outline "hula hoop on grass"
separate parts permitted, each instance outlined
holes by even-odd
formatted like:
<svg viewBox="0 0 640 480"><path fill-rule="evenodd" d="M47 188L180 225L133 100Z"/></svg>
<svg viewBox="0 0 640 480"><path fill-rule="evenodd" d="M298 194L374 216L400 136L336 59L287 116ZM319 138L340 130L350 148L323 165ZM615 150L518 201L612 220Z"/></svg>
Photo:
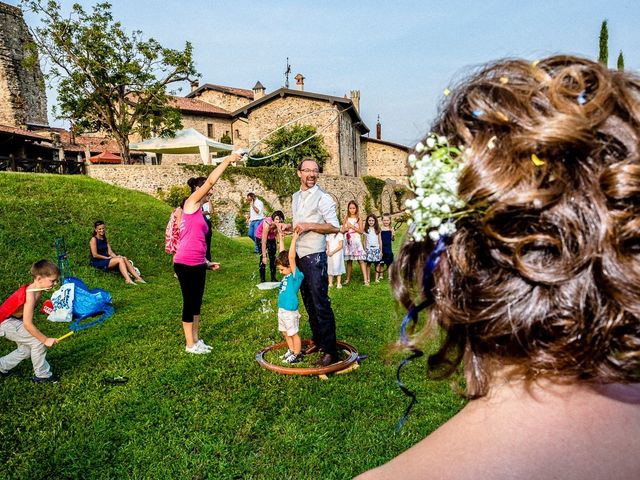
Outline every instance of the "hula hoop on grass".
<svg viewBox="0 0 640 480"><path fill-rule="evenodd" d="M355 363L360 358L358 352L353 346L341 341L336 341L338 348L343 350L348 356L346 359L324 367L303 368L280 366L267 362L264 358L264 354L272 350L277 350L287 346L286 342L282 342L266 347L256 354L256 360L261 367L278 373L290 375L316 375L320 376L332 373L338 373L350 367L355 367ZM311 345L311 340L302 340L302 345Z"/></svg>
<svg viewBox="0 0 640 480"><path fill-rule="evenodd" d="M246 153L246 157L253 160L262 161L273 157L294 149L306 143L323 132L339 118L341 114L352 108L352 105L342 110L338 108L328 108L315 111L299 116L269 132L252 145ZM312 135L294 145L272 154L262 157L255 157L251 156L251 152L268 137L282 129L304 118L329 111L335 112L335 115L328 123L321 127Z"/></svg>

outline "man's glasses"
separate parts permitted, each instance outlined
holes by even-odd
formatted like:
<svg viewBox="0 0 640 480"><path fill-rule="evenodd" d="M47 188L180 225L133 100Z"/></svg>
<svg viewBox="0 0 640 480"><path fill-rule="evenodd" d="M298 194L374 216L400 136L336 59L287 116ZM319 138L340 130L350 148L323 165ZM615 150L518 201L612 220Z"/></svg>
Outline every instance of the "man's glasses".
<svg viewBox="0 0 640 480"><path fill-rule="evenodd" d="M306 168L299 170L304 173L311 173L318 174L320 173L318 169L311 169Z"/></svg>

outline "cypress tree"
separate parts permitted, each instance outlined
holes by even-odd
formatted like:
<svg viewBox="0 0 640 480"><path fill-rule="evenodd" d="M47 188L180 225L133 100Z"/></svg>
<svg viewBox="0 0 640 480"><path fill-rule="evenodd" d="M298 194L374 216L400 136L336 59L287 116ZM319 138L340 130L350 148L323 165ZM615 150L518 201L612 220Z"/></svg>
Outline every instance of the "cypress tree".
<svg viewBox="0 0 640 480"><path fill-rule="evenodd" d="M624 59L622 51L621 50L617 59L617 69L621 71L625 70L624 69Z"/></svg>
<svg viewBox="0 0 640 480"><path fill-rule="evenodd" d="M605 66L609 65L608 64L608 33L607 20L603 20L601 27L599 41L599 54L598 61Z"/></svg>

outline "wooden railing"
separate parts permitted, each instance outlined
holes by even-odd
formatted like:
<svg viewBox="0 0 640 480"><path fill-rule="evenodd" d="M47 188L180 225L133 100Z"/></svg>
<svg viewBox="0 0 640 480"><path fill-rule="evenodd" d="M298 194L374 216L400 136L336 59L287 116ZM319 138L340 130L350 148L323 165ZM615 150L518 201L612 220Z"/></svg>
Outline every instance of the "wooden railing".
<svg viewBox="0 0 640 480"><path fill-rule="evenodd" d="M9 156L0 156L0 171L28 172L45 173L70 174L86 174L86 168L84 162L70 159L58 160L54 160L22 158L17 158L11 155Z"/></svg>

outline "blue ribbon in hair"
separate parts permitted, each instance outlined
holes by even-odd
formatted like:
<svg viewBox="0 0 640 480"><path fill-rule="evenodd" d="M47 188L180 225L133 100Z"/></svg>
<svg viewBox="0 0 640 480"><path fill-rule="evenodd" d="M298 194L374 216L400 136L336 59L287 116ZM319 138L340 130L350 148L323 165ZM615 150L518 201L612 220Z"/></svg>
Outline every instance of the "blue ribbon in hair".
<svg viewBox="0 0 640 480"><path fill-rule="evenodd" d="M401 418L396 426L396 432L400 431L404 425L412 408L417 401L415 393L408 389L401 380L401 369L410 362L425 355L418 347L412 346L407 334L407 328L409 324L413 325L417 322L419 313L432 303L432 296L431 291L433 280L433 273L439 264L441 256L446 248L447 235L441 235L426 261L424 266L422 279L423 293L426 299L418 305L415 305L410 308L402 321L400 329L400 335L401 343L409 348L411 355L402 361L398 366L396 372L396 383L402 392L411 399L409 404L405 409Z"/></svg>

